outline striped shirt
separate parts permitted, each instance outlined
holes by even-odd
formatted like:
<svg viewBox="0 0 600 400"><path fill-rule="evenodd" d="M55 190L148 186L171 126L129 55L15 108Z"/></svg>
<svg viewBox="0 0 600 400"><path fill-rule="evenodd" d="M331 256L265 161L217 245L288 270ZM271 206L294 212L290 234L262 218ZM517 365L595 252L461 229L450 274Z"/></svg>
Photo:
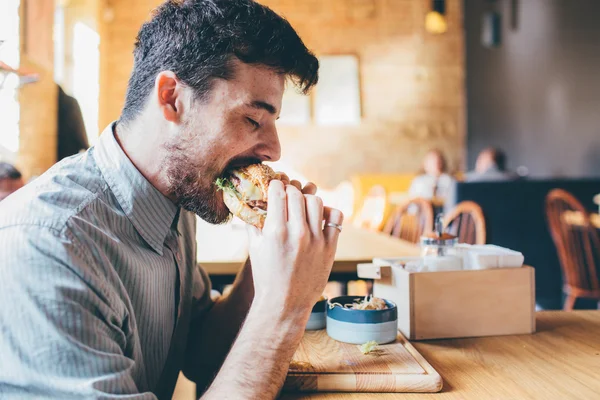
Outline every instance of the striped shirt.
<svg viewBox="0 0 600 400"><path fill-rule="evenodd" d="M147 181L126 156L115 139L112 124L102 134L97 145L83 154L63 160L37 179L0 203L0 399L38 398L43 399L166 399L171 397L177 377L189 357L196 360L199 356L190 351L187 341L198 327L211 304L209 280L204 272L196 266L195 216L178 208Z"/></svg>

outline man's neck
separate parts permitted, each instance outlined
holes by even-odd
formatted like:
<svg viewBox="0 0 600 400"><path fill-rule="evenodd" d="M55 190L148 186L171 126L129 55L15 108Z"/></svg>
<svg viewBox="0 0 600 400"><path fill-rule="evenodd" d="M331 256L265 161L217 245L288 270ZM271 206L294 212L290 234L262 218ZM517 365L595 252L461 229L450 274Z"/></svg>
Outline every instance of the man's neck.
<svg viewBox="0 0 600 400"><path fill-rule="evenodd" d="M142 122L135 121L127 124L116 123L114 127L114 135L117 142L125 154L140 173L158 190L166 197L174 201L169 194L167 178L163 167L165 164L165 155L164 148L161 143L157 138L157 128L145 127Z"/></svg>

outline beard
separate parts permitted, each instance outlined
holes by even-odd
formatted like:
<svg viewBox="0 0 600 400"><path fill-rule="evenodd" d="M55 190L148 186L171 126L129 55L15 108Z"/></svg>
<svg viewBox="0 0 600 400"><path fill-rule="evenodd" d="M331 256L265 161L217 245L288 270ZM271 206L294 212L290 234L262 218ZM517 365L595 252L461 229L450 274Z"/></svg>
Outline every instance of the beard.
<svg viewBox="0 0 600 400"><path fill-rule="evenodd" d="M214 183L217 178L221 175L223 171L212 171L201 163L196 162L186 154L186 149L192 148L184 144L170 144L165 146L170 155L165 164L168 181L168 191L177 206L194 213L207 222L213 224L222 224L228 221L231 215L222 199L222 195Z"/></svg>

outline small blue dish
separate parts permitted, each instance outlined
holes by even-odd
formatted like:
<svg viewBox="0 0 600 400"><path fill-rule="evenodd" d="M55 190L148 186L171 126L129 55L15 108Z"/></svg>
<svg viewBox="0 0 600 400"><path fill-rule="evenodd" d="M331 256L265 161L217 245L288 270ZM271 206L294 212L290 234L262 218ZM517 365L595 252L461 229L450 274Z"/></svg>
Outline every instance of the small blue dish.
<svg viewBox="0 0 600 400"><path fill-rule="evenodd" d="M318 301L313 308L310 315L309 319L305 328L305 330L317 330L324 329L326 325L326 319L327 297L325 299Z"/></svg>
<svg viewBox="0 0 600 400"><path fill-rule="evenodd" d="M363 344L369 341L375 341L379 344L383 344L392 342L396 339L398 332L397 309L396 304L388 300L384 300L388 308L383 310L360 310L330 305L337 303L344 305L353 303L362 300L364 297L354 296L341 296L329 300L327 306L327 319L326 323L328 336L338 341L347 343L358 344Z"/></svg>

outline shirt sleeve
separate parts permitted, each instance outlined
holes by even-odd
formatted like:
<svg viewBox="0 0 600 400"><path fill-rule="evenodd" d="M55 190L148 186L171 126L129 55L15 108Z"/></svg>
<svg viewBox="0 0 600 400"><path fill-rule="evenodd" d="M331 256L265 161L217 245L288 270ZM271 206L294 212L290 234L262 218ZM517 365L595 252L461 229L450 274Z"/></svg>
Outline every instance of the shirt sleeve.
<svg viewBox="0 0 600 400"><path fill-rule="evenodd" d="M26 398L47 399L156 399L152 393L139 393L133 377L135 363L128 355L127 340L122 327L128 322L125 312L116 311L109 291L102 283L102 277L95 274L85 254L70 235L39 226L0 228L0 252L2 259L0 267L0 398L9 400Z"/></svg>

